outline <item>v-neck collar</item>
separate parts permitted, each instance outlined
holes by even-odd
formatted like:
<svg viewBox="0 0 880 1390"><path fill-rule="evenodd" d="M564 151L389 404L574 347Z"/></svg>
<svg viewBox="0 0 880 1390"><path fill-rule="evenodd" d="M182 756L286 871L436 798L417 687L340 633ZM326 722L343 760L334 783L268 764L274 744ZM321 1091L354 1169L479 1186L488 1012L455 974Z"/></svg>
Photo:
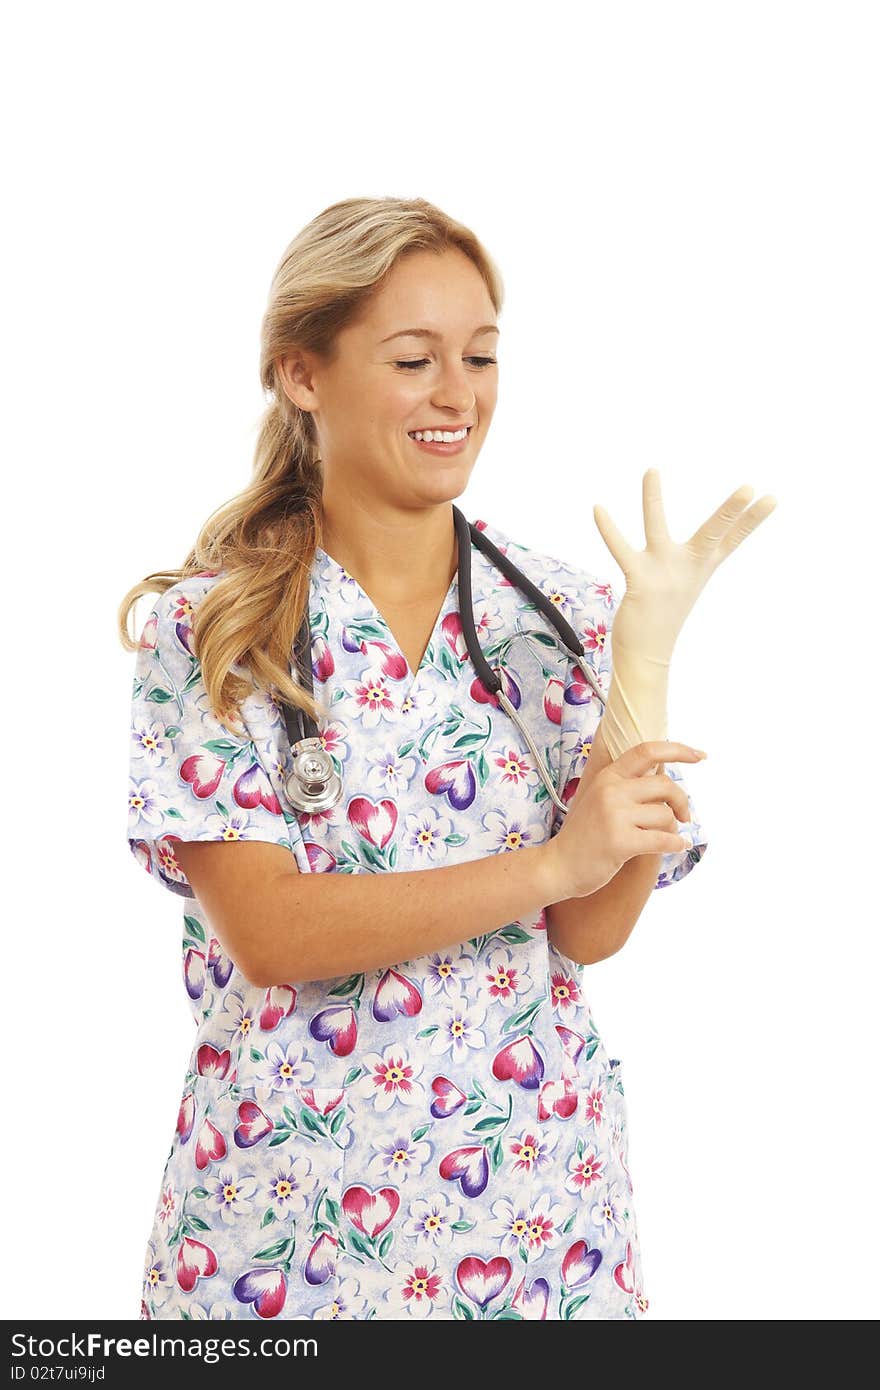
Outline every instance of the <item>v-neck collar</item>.
<svg viewBox="0 0 880 1390"><path fill-rule="evenodd" d="M398 706L402 705L412 694L424 671L436 661L439 632L444 618L457 609L459 599L458 590L458 567L453 575L439 610L417 671L413 672L405 655L386 618L356 577L320 546L316 546L316 561L325 560L338 567L354 586L359 597L359 604L368 609L371 616L387 633L392 647L406 666L406 674L402 680L393 682L393 686Z"/></svg>

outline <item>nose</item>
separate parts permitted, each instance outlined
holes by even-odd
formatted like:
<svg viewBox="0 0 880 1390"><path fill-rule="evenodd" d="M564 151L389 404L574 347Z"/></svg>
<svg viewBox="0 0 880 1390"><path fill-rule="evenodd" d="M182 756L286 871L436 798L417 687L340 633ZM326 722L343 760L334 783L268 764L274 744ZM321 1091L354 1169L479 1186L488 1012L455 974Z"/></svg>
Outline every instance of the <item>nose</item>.
<svg viewBox="0 0 880 1390"><path fill-rule="evenodd" d="M473 388L461 363L451 363L441 373L440 381L432 395L432 402L439 407L445 407L453 410L458 414L467 414L473 410L476 400Z"/></svg>

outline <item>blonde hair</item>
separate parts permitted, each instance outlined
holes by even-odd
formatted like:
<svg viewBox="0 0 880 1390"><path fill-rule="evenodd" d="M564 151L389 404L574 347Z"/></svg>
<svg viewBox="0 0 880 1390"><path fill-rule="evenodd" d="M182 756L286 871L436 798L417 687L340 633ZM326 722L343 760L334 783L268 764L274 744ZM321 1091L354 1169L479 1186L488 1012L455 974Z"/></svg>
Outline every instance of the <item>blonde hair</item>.
<svg viewBox="0 0 880 1390"><path fill-rule="evenodd" d="M276 362L294 349L308 351L332 363L337 333L355 320L400 256L420 250L440 252L455 247L468 256L481 273L497 313L502 307L503 285L499 271L473 232L424 199L355 197L332 204L310 221L288 246L274 274L261 330L260 382L271 398L260 423L250 485L208 517L181 569L153 572L125 594L118 611L119 637L127 651L137 650L140 642L128 634L128 617L138 598L149 592L161 594L180 580L208 572L224 571L199 602L193 617L193 640L212 710L222 722L240 714L240 703L254 687L230 669L235 663L249 671L254 684L308 712L316 721L325 712L290 673L293 643L306 610L315 551L322 539L322 476L312 416L289 400L279 381Z"/></svg>

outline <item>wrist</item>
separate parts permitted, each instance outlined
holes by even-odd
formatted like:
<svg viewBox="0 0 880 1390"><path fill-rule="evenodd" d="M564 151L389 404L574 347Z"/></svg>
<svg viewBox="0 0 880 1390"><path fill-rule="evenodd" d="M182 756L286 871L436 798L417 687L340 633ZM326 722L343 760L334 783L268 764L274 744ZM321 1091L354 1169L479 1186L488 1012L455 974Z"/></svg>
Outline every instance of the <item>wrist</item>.
<svg viewBox="0 0 880 1390"><path fill-rule="evenodd" d="M668 737L668 682L669 668L667 663L642 661L632 656L619 660L612 654L612 677L608 697L599 726L604 744L614 760L628 749L646 741L665 741Z"/></svg>
<svg viewBox="0 0 880 1390"><path fill-rule="evenodd" d="M554 836L534 848L534 871L539 888L542 907L572 896L565 867L564 857L561 853L557 838Z"/></svg>

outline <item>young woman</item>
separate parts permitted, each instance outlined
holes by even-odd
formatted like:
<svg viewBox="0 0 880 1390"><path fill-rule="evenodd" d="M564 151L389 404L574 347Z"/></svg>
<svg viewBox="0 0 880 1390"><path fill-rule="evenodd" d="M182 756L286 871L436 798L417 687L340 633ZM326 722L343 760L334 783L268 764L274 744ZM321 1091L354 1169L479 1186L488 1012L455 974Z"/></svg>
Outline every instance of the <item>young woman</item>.
<svg viewBox="0 0 880 1390"><path fill-rule="evenodd" d="M250 487L209 519L182 569L150 575L122 600L119 634L137 654L133 698L129 847L157 883L183 898L183 978L197 1027L147 1250L142 1318L624 1318L646 1311L629 1170L621 1066L603 1047L583 991L583 966L621 949L652 889L680 881L701 859L706 843L681 776L662 764L699 759L700 751L666 739L665 691L673 640L709 573L774 504L735 493L684 547L668 540L655 472L644 477L647 550L632 552L600 508L595 519L628 579L623 600L589 571L524 546L482 520L468 524L453 503L464 491L496 409L501 282L491 259L471 231L423 200L352 199L328 207L294 238L276 272L263 325L261 379L269 396ZM160 594L136 644L126 630L131 605L145 592ZM547 614L564 617L584 655L562 643ZM317 724L317 741L299 748L299 714ZM522 409L523 449L537 417ZM511 583L505 561L536 588Z"/></svg>

